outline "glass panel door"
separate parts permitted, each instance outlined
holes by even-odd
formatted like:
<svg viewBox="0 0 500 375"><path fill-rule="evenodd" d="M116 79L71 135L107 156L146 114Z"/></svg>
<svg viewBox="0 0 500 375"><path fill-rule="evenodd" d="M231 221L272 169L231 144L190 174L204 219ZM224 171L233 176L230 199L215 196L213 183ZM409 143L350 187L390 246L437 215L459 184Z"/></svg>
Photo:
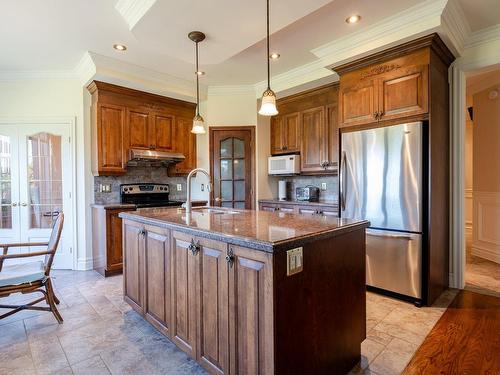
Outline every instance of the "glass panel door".
<svg viewBox="0 0 500 375"><path fill-rule="evenodd" d="M18 152L18 134L17 127L10 125L2 125L0 128L0 243L11 243L20 241L19 208L18 204L19 200L19 175ZM17 249L13 249L13 253Z"/></svg>
<svg viewBox="0 0 500 375"><path fill-rule="evenodd" d="M50 235L53 221L61 211L65 213L65 219L64 228L61 240L54 262L54 268L73 268L73 259L71 245L72 213L70 195L72 173L69 142L69 129L67 125L33 125L21 130L19 135L20 153L20 163L25 168L21 168L20 185L21 238L22 242L35 242L46 241ZM38 250L32 248L27 251Z"/></svg>

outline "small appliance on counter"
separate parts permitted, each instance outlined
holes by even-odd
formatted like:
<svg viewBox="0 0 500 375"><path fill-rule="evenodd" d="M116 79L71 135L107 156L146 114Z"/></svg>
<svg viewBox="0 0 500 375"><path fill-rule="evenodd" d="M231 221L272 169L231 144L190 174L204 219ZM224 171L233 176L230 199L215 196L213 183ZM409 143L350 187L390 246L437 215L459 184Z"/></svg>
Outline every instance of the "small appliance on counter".
<svg viewBox="0 0 500 375"><path fill-rule="evenodd" d="M292 184L290 181L280 180L278 182L278 200L281 201L288 201L292 200Z"/></svg>
<svg viewBox="0 0 500 375"><path fill-rule="evenodd" d="M318 202L319 200L320 189L317 187L310 185L309 185L305 187L297 187L296 190L296 199L297 201L301 201Z"/></svg>

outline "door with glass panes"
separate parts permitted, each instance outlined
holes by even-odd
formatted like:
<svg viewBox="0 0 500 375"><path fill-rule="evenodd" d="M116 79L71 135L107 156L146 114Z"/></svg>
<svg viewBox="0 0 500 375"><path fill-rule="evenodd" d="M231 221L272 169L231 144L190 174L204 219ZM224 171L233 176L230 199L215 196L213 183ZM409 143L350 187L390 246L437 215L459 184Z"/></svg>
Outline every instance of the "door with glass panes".
<svg viewBox="0 0 500 375"><path fill-rule="evenodd" d="M59 247L54 260L53 268L73 269L72 238L72 222L73 218L71 201L72 169L70 146L70 130L68 124L33 124L11 125L1 124L0 130L0 243L46 242L50 236L52 223L58 213L65 212L65 223ZM43 249L39 247L28 247L24 248L10 248L9 253L31 252ZM35 258L21 258L7 261L6 265L15 263L30 262Z"/></svg>
<svg viewBox="0 0 500 375"><path fill-rule="evenodd" d="M252 208L253 197L252 176L253 153L252 149L253 137L253 128L249 127L240 127L236 128L220 128L210 129L211 137L211 153L213 181L213 205L217 206L244 209L248 209Z"/></svg>

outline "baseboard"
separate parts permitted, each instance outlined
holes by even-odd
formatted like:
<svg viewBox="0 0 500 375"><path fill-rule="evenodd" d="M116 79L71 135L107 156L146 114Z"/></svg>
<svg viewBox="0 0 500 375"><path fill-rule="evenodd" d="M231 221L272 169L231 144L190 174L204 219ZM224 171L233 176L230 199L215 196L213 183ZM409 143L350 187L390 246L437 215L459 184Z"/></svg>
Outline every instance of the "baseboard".
<svg viewBox="0 0 500 375"><path fill-rule="evenodd" d="M93 268L93 259L91 258L79 258L77 262L77 270L83 271L92 270Z"/></svg>
<svg viewBox="0 0 500 375"><path fill-rule="evenodd" d="M471 253L472 255L478 257L500 264L500 254L497 252L490 249L479 247L475 244L472 246Z"/></svg>

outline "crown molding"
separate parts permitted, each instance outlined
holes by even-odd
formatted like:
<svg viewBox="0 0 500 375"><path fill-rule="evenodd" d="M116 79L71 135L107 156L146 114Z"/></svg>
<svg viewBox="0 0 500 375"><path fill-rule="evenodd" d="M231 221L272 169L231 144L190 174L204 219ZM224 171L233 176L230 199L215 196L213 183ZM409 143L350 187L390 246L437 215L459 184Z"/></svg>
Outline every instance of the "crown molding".
<svg viewBox="0 0 500 375"><path fill-rule="evenodd" d="M317 60L277 75L271 77L271 86L274 92L279 92L310 82L322 79L328 76L337 75L327 68L325 63L321 60ZM254 90L257 98L259 98L267 87L267 81L262 81L254 85ZM338 76L333 78L338 81Z"/></svg>
<svg viewBox="0 0 500 375"><path fill-rule="evenodd" d="M339 63L361 55L374 52L375 50L385 48L395 43L436 31L441 25L441 16L448 0L428 0L387 18L370 26L363 28L358 31L314 49L310 51L323 61L327 65L331 65Z"/></svg>
<svg viewBox="0 0 500 375"><path fill-rule="evenodd" d="M500 40L500 24L498 24L493 26L473 32L468 39L465 45L466 48L471 48L479 46L493 41Z"/></svg>
<svg viewBox="0 0 500 375"><path fill-rule="evenodd" d="M131 31L135 26L144 16L149 10L156 2L156 0L118 0L115 6L115 8L120 14L123 17L129 28Z"/></svg>
<svg viewBox="0 0 500 375"><path fill-rule="evenodd" d="M247 95L252 95L252 96L256 95L255 89L253 85L222 85L220 86L209 86L207 94L209 96L216 96L239 95L244 96Z"/></svg>
<svg viewBox="0 0 500 375"><path fill-rule="evenodd" d="M446 36L450 42L448 45L453 51L455 55L461 55L469 38L471 35L471 30L465 14L458 0L449 0L442 14L442 28Z"/></svg>
<svg viewBox="0 0 500 375"><path fill-rule="evenodd" d="M96 66L89 52L85 52L84 54L74 69L74 73L78 78L82 85L82 86L86 86L92 79L95 75L97 70Z"/></svg>

